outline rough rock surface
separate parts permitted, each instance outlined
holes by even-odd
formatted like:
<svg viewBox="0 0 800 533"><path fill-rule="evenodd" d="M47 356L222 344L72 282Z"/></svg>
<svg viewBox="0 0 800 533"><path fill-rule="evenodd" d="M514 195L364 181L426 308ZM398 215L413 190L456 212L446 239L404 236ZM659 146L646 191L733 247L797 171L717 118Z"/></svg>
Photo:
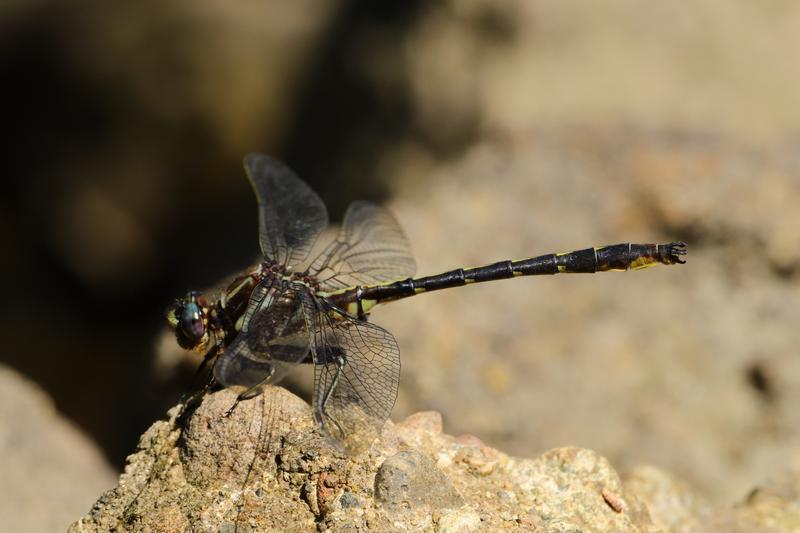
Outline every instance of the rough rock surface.
<svg viewBox="0 0 800 533"><path fill-rule="evenodd" d="M173 409L169 420L157 422L144 434L117 487L104 494L85 517L72 524L70 532L119 531L354 531L375 530L468 531L505 530L555 532L596 531L701 531L705 528L740 531L758 529L780 531L799 526L800 479L753 493L744 504L733 509L713 509L688 487L653 467L642 467L623 481L605 458L588 449L558 448L531 459L514 458L487 446L474 436L453 437L442 432L441 416L433 411L414 414L398 424L388 423L369 452L351 458L333 451L313 432L309 405L282 388L270 386L262 396L241 404L230 417L223 416L236 396L226 389L206 396L196 409Z"/></svg>
<svg viewBox="0 0 800 533"><path fill-rule="evenodd" d="M0 363L0 518L0 530L36 533L62 530L96 498L98 492L114 485L115 474L94 444L72 424L58 414L52 401L38 386Z"/></svg>

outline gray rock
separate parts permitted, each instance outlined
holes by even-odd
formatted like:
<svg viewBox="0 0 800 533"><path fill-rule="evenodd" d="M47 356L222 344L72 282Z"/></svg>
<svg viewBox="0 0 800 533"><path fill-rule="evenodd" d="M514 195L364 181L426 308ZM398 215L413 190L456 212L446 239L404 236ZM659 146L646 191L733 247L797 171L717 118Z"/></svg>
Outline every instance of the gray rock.
<svg viewBox="0 0 800 533"><path fill-rule="evenodd" d="M407 450L398 453L386 459L378 470L375 479L375 496L378 501L390 507L412 508L423 505L436 509L459 507L463 504L463 500L453 486L449 479L437 468L435 462L424 454L417 451Z"/></svg>
<svg viewBox="0 0 800 533"><path fill-rule="evenodd" d="M359 501L352 493L348 491L344 491L340 498L340 505L344 508L351 508L359 506Z"/></svg>

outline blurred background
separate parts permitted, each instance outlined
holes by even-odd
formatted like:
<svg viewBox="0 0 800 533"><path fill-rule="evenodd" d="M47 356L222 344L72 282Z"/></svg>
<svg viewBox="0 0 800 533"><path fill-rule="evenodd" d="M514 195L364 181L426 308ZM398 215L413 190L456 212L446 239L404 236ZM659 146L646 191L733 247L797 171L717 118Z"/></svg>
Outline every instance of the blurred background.
<svg viewBox="0 0 800 533"><path fill-rule="evenodd" d="M6 251L0 269L7 286L0 314L2 333L0 470L7 472L0 504L29 530L45 519L60 527L87 511L102 490L110 488L141 433L185 392L197 361L184 357L164 331L164 307L187 290L208 287L256 260L258 250L255 202L240 165L243 154L256 150L282 158L322 196L336 223L352 198L388 204L408 233L421 273L624 241L689 241L689 264L622 275L567 276L498 282L409 299L374 311L373 320L395 332L403 353L403 381L394 420L421 409L442 410L447 433L471 433L509 453L531 457L555 446L574 445L598 449L621 471L643 462L658 465L697 487L713 501L735 501L764 479L800 465L800 332L800 102L800 5L788 0L748 3L702 0L690 6L615 0L593 3L515 0L225 2L220 0L124 3L12 0L0 6L0 66L3 74L4 186L0 201L0 233ZM46 498L53 515L24 517L19 511ZM309 395L310 383L295 379L292 390Z"/></svg>

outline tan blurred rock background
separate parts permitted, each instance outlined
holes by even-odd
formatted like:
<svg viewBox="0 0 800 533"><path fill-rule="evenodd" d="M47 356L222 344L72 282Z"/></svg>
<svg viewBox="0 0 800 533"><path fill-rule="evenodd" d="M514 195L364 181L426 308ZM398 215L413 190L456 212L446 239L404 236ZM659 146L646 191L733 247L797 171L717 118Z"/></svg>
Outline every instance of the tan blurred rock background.
<svg viewBox="0 0 800 533"><path fill-rule="evenodd" d="M42 386L62 413L96 441L111 464L119 467L143 430L185 390L192 366L156 359L163 308L187 289L208 286L253 260L257 252L255 204L239 166L242 154L255 149L282 157L318 190L336 218L354 197L389 203L409 235L422 272L622 241L687 240L691 251L687 266L625 274L507 281L429 295L376 310L372 318L396 334L403 353L403 382L395 418L420 409L441 409L448 433L470 432L507 452L532 457L551 447L573 445L594 449L620 469L649 462L688 482L716 501L740 500L753 487L798 464L800 455L798 316L800 249L800 108L796 96L800 73L800 7L788 1L741 4L708 0L688 5L611 1L592 3L541 1L346 2L143 2L121 5L40 0L0 6L0 59L4 80L4 192L0 197L0 234L8 251L0 267L8 292L0 314L4 337L3 361ZM289 384L302 393L307 384L297 379Z"/></svg>

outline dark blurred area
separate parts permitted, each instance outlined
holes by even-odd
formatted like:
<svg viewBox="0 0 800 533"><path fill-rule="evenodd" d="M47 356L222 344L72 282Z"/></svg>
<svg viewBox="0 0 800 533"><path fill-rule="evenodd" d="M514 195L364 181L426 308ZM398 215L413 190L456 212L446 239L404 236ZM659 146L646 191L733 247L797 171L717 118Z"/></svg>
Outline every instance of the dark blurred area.
<svg viewBox="0 0 800 533"><path fill-rule="evenodd" d="M421 2L315 2L230 4L23 2L2 7L0 57L6 148L1 230L8 249L2 275L11 282L2 314L5 361L43 386L55 400L58 409L96 438L112 462L120 467L144 428L175 402L180 387L153 374L154 341L162 327L164 306L188 289L207 286L252 262L257 254L255 205L241 168L241 157L248 151L266 152L286 160L326 201L335 220L352 197L383 201L389 190L377 171L382 154L410 139L438 156L456 153L472 138L475 126L467 116L446 135L420 126L404 85L404 35L424 11Z"/></svg>

